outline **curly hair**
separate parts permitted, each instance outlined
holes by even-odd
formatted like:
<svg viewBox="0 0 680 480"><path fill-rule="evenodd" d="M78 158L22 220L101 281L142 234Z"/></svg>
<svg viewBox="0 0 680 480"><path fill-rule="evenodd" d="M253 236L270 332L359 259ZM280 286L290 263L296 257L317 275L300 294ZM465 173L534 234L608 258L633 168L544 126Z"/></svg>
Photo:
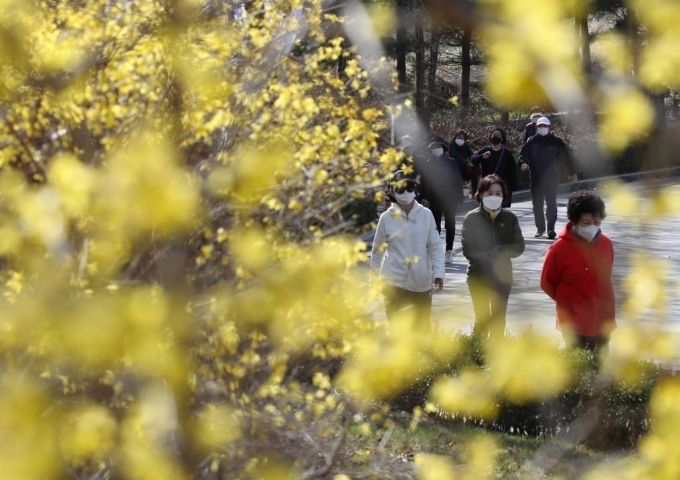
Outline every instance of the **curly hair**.
<svg viewBox="0 0 680 480"><path fill-rule="evenodd" d="M605 204L598 194L589 190L581 190L576 192L575 192L570 196L567 207L567 217L573 224L577 224L580 220L583 214L590 214L604 219L606 216Z"/></svg>
<svg viewBox="0 0 680 480"><path fill-rule="evenodd" d="M508 197L508 191L507 186L503 179L495 174L491 174L486 176L479 180L477 191L475 195L475 200L479 203L481 203L485 192L489 190L493 184L498 184L501 188L503 195L504 199Z"/></svg>

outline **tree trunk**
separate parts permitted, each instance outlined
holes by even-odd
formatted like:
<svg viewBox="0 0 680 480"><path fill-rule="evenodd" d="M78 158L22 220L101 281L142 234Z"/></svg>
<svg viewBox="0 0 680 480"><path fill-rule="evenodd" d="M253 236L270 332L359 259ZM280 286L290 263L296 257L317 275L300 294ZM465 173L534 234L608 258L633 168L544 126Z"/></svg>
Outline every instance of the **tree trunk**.
<svg viewBox="0 0 680 480"><path fill-rule="evenodd" d="M510 121L510 114L508 110L502 110L501 113L501 118L500 123L501 121L501 126L505 129L507 129L507 127Z"/></svg>
<svg viewBox="0 0 680 480"><path fill-rule="evenodd" d="M337 63L338 73L338 78L342 79L343 81L347 81L347 77L345 73L345 70L347 66L348 61L348 57L343 55L341 55L338 59L338 65Z"/></svg>
<svg viewBox="0 0 680 480"><path fill-rule="evenodd" d="M590 39L588 27L588 15L586 14L579 20L580 26L581 39L582 47L582 59L583 69L586 74L590 74L592 70L591 63Z"/></svg>
<svg viewBox="0 0 680 480"><path fill-rule="evenodd" d="M417 9L414 16L415 39L416 73L416 109L419 115L423 115L425 108L425 46L422 10Z"/></svg>
<svg viewBox="0 0 680 480"><path fill-rule="evenodd" d="M639 36L639 25L636 12L634 8L628 7L627 10L626 20L629 40L632 62L632 69L631 76L635 77L637 75L639 68L639 62L641 50L641 44Z"/></svg>
<svg viewBox="0 0 680 480"><path fill-rule="evenodd" d="M402 94L408 91L406 72L407 37L407 16L408 12L406 3L402 0L398 0L397 5L398 24L396 34L396 56L397 64L396 66L398 82L398 91Z"/></svg>
<svg viewBox="0 0 680 480"><path fill-rule="evenodd" d="M436 98L436 77L438 57L438 39L439 34L436 28L433 28L431 33L430 44L429 67L428 78L428 91L427 114L427 123L429 124L430 119L435 106Z"/></svg>
<svg viewBox="0 0 680 480"><path fill-rule="evenodd" d="M471 48L472 32L471 27L467 26L463 30L462 45L462 58L461 81L460 102L462 118L464 118L469 114L470 100L470 87L471 65Z"/></svg>

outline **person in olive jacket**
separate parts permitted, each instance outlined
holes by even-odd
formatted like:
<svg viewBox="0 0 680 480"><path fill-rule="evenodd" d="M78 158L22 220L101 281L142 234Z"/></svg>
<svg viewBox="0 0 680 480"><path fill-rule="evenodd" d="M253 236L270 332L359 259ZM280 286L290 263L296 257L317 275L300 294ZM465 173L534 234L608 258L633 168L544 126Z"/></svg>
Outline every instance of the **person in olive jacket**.
<svg viewBox="0 0 680 480"><path fill-rule="evenodd" d="M483 148L471 157L471 162L475 165L481 165L481 176L496 175L503 179L507 187L507 194L504 198L503 207L508 208L511 206L512 194L517 188L517 165L514 157L510 150L505 146L507 139L505 131L500 128L495 128L490 134L489 139L491 144Z"/></svg>
<svg viewBox="0 0 680 480"><path fill-rule="evenodd" d="M476 197L480 207L468 213L463 221L462 236L463 255L469 260L467 281L473 304L475 315L475 324L473 333L484 338L491 337L503 337L505 330L507 305L513 280L511 259L524 253L525 245L518 218L511 212L502 208L502 202L507 193L507 188L504 181L496 175L489 175L480 180Z"/></svg>
<svg viewBox="0 0 680 480"><path fill-rule="evenodd" d="M601 222L606 217L604 201L594 192L582 190L571 195L567 208L567 214L569 221L554 244L548 249L544 262L540 284L543 291L556 302L557 318L557 329L561 331L567 345L585 349L595 352L606 352L611 331L616 327L615 316L615 299L612 281L612 274L614 259L613 242L600 230Z"/></svg>

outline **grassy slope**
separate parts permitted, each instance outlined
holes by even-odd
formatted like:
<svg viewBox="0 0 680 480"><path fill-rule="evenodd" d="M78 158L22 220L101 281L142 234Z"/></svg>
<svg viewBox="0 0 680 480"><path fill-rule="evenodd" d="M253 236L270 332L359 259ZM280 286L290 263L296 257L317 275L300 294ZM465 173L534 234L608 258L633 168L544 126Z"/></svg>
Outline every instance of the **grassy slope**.
<svg viewBox="0 0 680 480"><path fill-rule="evenodd" d="M391 417L394 424L392 432L386 435L387 429L376 430L367 434L361 433L359 428L351 428L347 441L347 454L338 468L352 478L416 479L413 460L416 454L423 453L443 455L450 459L463 475L467 470L469 458L464 446L478 435L487 435L494 439L498 449L494 471L489 471L486 478L577 479L594 465L619 459L630 452L600 452L591 450L581 445L566 444L554 439L534 438L491 432L478 428L444 422L424 417L414 432L409 429L409 417L405 414Z"/></svg>

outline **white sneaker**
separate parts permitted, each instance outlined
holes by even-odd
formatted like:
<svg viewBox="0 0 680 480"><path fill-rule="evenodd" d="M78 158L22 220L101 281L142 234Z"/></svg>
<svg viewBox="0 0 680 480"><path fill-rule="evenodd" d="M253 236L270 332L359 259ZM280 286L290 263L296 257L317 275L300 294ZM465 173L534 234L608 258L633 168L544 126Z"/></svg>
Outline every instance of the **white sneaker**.
<svg viewBox="0 0 680 480"><path fill-rule="evenodd" d="M451 250L447 250L445 253L445 263L452 263L453 253L453 251Z"/></svg>

